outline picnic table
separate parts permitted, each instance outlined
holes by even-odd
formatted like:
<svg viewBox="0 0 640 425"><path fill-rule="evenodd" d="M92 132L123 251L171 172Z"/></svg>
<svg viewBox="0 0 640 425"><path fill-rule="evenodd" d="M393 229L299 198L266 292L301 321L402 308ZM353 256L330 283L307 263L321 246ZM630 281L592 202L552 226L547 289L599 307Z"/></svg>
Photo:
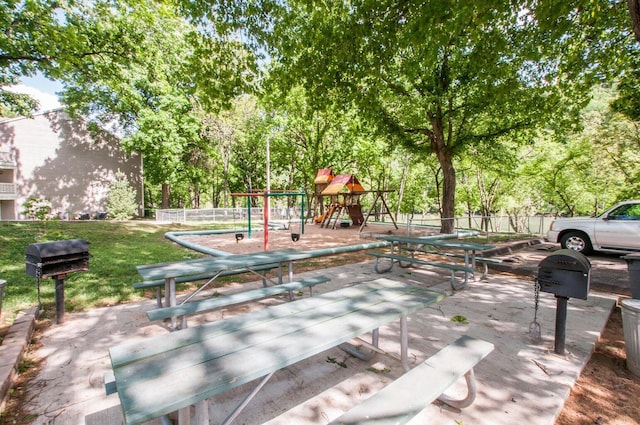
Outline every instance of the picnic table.
<svg viewBox="0 0 640 425"><path fill-rule="evenodd" d="M293 249L231 255L220 257L208 257L182 261L137 266L137 271L145 281L151 281L162 278L165 282L166 295L167 301L165 305L175 306L175 282L177 278L197 277L206 273L213 275L183 302L187 301L201 291L226 272L234 270L245 269L256 274L262 278L265 287L268 280L264 274L259 272L267 265L273 265L278 268L278 283L282 283L282 265L288 264L289 281L293 281L293 261L309 258L311 254Z"/></svg>
<svg viewBox="0 0 640 425"><path fill-rule="evenodd" d="M478 261L477 252L495 248L495 245L476 243L462 240L450 239L441 239L430 237L425 238L393 235L383 235L376 238L390 243L389 254L371 253L369 254L376 256L376 271L380 273L390 271L395 260L402 267L407 267L411 264L422 264L445 268L451 270L452 286L455 289L461 289L454 286L454 271L460 271L464 273L464 281L462 287L467 285L469 275L475 275L476 263ZM458 255L464 259L464 265L459 266L454 264L420 260L415 258L415 252L421 252L446 256L459 256L450 252L452 251L463 251ZM390 259L391 263L389 267L384 269L379 268L377 259L381 257L385 257ZM481 261L491 261L488 259L484 258L480 258ZM403 255L402 250L407 251L408 255ZM432 249L424 249L429 246Z"/></svg>
<svg viewBox="0 0 640 425"><path fill-rule="evenodd" d="M177 305L176 294L176 280L180 278L198 280L203 275L208 275L206 281L181 301L181 305L186 303L211 284L219 277L234 271L245 270L260 276L263 280L263 286L267 286L269 280L263 270L274 267L278 269L278 282L270 282L274 284L283 283L282 272L283 265L288 264L288 281L293 283L293 261L310 258L311 254L293 249L281 250L232 255L221 257L207 257L190 260L136 266L138 272L142 277L144 281L164 280L165 294L164 306L173 307ZM172 321L172 328L176 328L175 317Z"/></svg>
<svg viewBox="0 0 640 425"><path fill-rule="evenodd" d="M378 328L396 320L400 320L400 360L405 370L409 370L407 316L444 298L444 294L420 287L387 279L377 279L341 289L186 329L123 344L110 349L110 356L117 389L126 425L137 424L177 411L184 412L189 418L189 406L196 404L196 423L208 425L208 410L205 399L251 381L261 379L255 389L228 417L225 423L230 423L276 371L345 343L354 338L372 331L372 342L377 346Z"/></svg>

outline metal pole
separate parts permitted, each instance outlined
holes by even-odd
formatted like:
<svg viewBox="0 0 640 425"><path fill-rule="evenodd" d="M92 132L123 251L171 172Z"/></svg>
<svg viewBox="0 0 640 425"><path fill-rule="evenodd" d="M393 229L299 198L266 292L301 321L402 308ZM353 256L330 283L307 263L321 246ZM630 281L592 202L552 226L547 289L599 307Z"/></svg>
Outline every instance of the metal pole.
<svg viewBox="0 0 640 425"><path fill-rule="evenodd" d="M304 188L301 188L301 234L304 234L304 225L306 220L305 217L305 209L304 211L305 197Z"/></svg>
<svg viewBox="0 0 640 425"><path fill-rule="evenodd" d="M56 323L60 324L64 323L65 304L64 291L64 281L65 275L60 275L53 278L55 281L55 291L56 313Z"/></svg>
<svg viewBox="0 0 640 425"><path fill-rule="evenodd" d="M269 211L270 205L268 193L268 188L264 195L263 199L264 213L263 211L264 229L264 250L265 252L269 251L268 235L269 229L268 220L269 222Z"/></svg>
<svg viewBox="0 0 640 425"><path fill-rule="evenodd" d="M568 297L556 296L557 302L556 313L555 336L555 353L558 354L563 355L565 350L566 326Z"/></svg>
<svg viewBox="0 0 640 425"><path fill-rule="evenodd" d="M251 215L251 199L248 195L247 198L247 207L248 227L248 238L251 239L252 237Z"/></svg>

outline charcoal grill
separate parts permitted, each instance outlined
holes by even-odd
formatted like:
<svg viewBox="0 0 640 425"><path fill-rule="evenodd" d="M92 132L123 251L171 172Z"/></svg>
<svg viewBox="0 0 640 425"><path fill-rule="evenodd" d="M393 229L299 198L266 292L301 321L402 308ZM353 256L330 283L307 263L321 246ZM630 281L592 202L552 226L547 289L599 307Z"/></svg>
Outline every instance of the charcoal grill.
<svg viewBox="0 0 640 425"><path fill-rule="evenodd" d="M557 300L555 334L555 353L564 354L566 331L567 305L569 298L587 299L590 285L591 264L588 258L575 250L567 249L561 249L549 255L539 263L537 281L541 292L546 292L554 294Z"/></svg>
<svg viewBox="0 0 640 425"><path fill-rule="evenodd" d="M40 301L40 282L42 278L52 277L55 282L56 312L56 323L63 323L64 319L64 282L67 274L74 272L87 271L89 268L89 242L82 239L72 239L32 244L27 247L25 254L26 274L36 278L38 287L38 297Z"/></svg>

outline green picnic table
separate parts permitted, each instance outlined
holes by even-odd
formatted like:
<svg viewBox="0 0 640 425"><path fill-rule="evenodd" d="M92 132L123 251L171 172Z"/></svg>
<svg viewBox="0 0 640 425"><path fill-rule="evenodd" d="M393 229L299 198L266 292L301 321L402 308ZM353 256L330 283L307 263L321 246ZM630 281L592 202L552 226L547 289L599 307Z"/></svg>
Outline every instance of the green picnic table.
<svg viewBox="0 0 640 425"><path fill-rule="evenodd" d="M115 387L119 396L126 425L139 424L178 410L189 417L189 406L196 404L196 424L208 424L208 409L205 399L254 380L260 380L255 389L228 417L225 423L231 422L272 375L278 370L345 343L354 338L372 331L375 345L378 339L377 329L396 320L400 320L400 359L405 370L409 370L407 316L444 298L444 294L424 288L382 278L315 296L206 324L123 344L109 349L115 380Z"/></svg>
<svg viewBox="0 0 640 425"><path fill-rule="evenodd" d="M204 274L210 274L209 278L194 291L181 301L181 304L187 302L194 297L221 276L233 270L246 270L260 276L263 280L263 284L266 288L268 279L264 273L260 273L267 266L272 265L278 268L278 283L282 283L282 266L288 264L288 272L289 282L293 282L293 262L312 257L309 253L293 249L281 250L232 255L221 257L208 257L182 261L142 265L136 267L144 281L164 280L165 292L165 306L172 307L177 305L176 294L176 279L192 277L197 278ZM171 326L176 327L175 322Z"/></svg>
<svg viewBox="0 0 640 425"><path fill-rule="evenodd" d="M376 270L380 273L391 270L394 260L398 262L401 267L407 267L401 263L412 264L419 264L430 265L449 269L452 273L452 289L460 289L465 287L468 282L468 276L475 273L477 257L475 253L494 248L494 245L477 243L449 238L447 239L442 239L431 237L416 237L393 235L381 235L376 238L390 243L390 252L386 254L372 252L370 254L376 256ZM418 260L414 258L414 252L423 250L424 246L442 249L457 251L463 251L460 255L464 260L464 266L452 264ZM464 272L464 281L461 287L454 287L453 274L456 271ZM385 269L378 268L378 258L384 257L392 260L390 266ZM429 251L429 253L448 255L448 253ZM403 250L410 252L409 256L401 254Z"/></svg>

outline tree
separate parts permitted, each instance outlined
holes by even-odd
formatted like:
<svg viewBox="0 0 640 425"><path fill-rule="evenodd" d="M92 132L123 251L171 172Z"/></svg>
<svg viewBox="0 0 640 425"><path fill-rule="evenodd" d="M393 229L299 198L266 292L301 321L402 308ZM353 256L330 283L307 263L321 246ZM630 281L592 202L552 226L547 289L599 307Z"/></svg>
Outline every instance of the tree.
<svg viewBox="0 0 640 425"><path fill-rule="evenodd" d="M111 185L107 197L107 208L110 218L117 220L126 220L134 217L138 208L135 189L130 185L125 173L118 171L116 174L116 179Z"/></svg>
<svg viewBox="0 0 640 425"><path fill-rule="evenodd" d="M522 5L493 1L447 4L435 0L414 4L391 4L384 2L319 3L306 1L290 2L276 16L274 28L268 39L273 47L272 55L279 61L280 79L301 82L317 104L341 99L344 105L355 105L366 118L390 139L421 155L436 155L442 173L441 212L443 232L452 232L455 207L456 171L453 162L470 146L475 146L479 155L501 149L500 140L509 135L515 135L549 121L570 114L560 113L569 103L562 90L575 88L570 81L559 80L556 40L538 27L534 12ZM579 104L579 90L574 100Z"/></svg>
<svg viewBox="0 0 640 425"><path fill-rule="evenodd" d="M274 169L285 175L280 183L290 190L297 190L302 187L311 189L318 169L330 167L339 172L345 172L354 166L354 157L358 156L354 151L356 146L357 118L349 115L349 111L342 111L329 104L318 107L311 103L303 87L294 86L283 92L273 80L264 91L263 100L266 109L270 111L272 162ZM312 202L312 197L307 197L308 204ZM314 213L308 208L309 215Z"/></svg>
<svg viewBox="0 0 640 425"><path fill-rule="evenodd" d="M640 43L640 0L627 0L627 2L631 18L634 35L637 42Z"/></svg>
<svg viewBox="0 0 640 425"><path fill-rule="evenodd" d="M213 148L202 132L202 121L208 112L214 112L227 105L232 98L249 86L253 73L253 59L238 42L208 33L185 21L171 5L145 0L135 0L135 9L128 3L118 3L111 8L112 13L100 22L101 27L119 29L126 44L132 44L132 58L125 63L98 56L87 58L75 68L66 68L66 73L59 75L65 84L62 97L70 112L88 117L94 126L111 127L122 136L125 150L142 153L145 161L145 182L162 186L162 206L167 209L172 201L180 206L199 206L202 192L207 193L213 179L211 175Z"/></svg>
<svg viewBox="0 0 640 425"><path fill-rule="evenodd" d="M4 28L0 33L0 117L12 113L29 116L31 112L37 108L37 101L26 95L17 95L4 88L18 82L19 77L33 75L39 71L49 78L57 79L70 73L81 72L88 62L109 62L115 67L135 60L139 47L138 42L142 32L131 22L114 22L114 16L120 14L125 8L136 8L142 3L135 0L125 4L108 0L87 1L83 0L70 0L62 2L54 0L39 0L29 1L3 0L0 10L0 27Z"/></svg>

